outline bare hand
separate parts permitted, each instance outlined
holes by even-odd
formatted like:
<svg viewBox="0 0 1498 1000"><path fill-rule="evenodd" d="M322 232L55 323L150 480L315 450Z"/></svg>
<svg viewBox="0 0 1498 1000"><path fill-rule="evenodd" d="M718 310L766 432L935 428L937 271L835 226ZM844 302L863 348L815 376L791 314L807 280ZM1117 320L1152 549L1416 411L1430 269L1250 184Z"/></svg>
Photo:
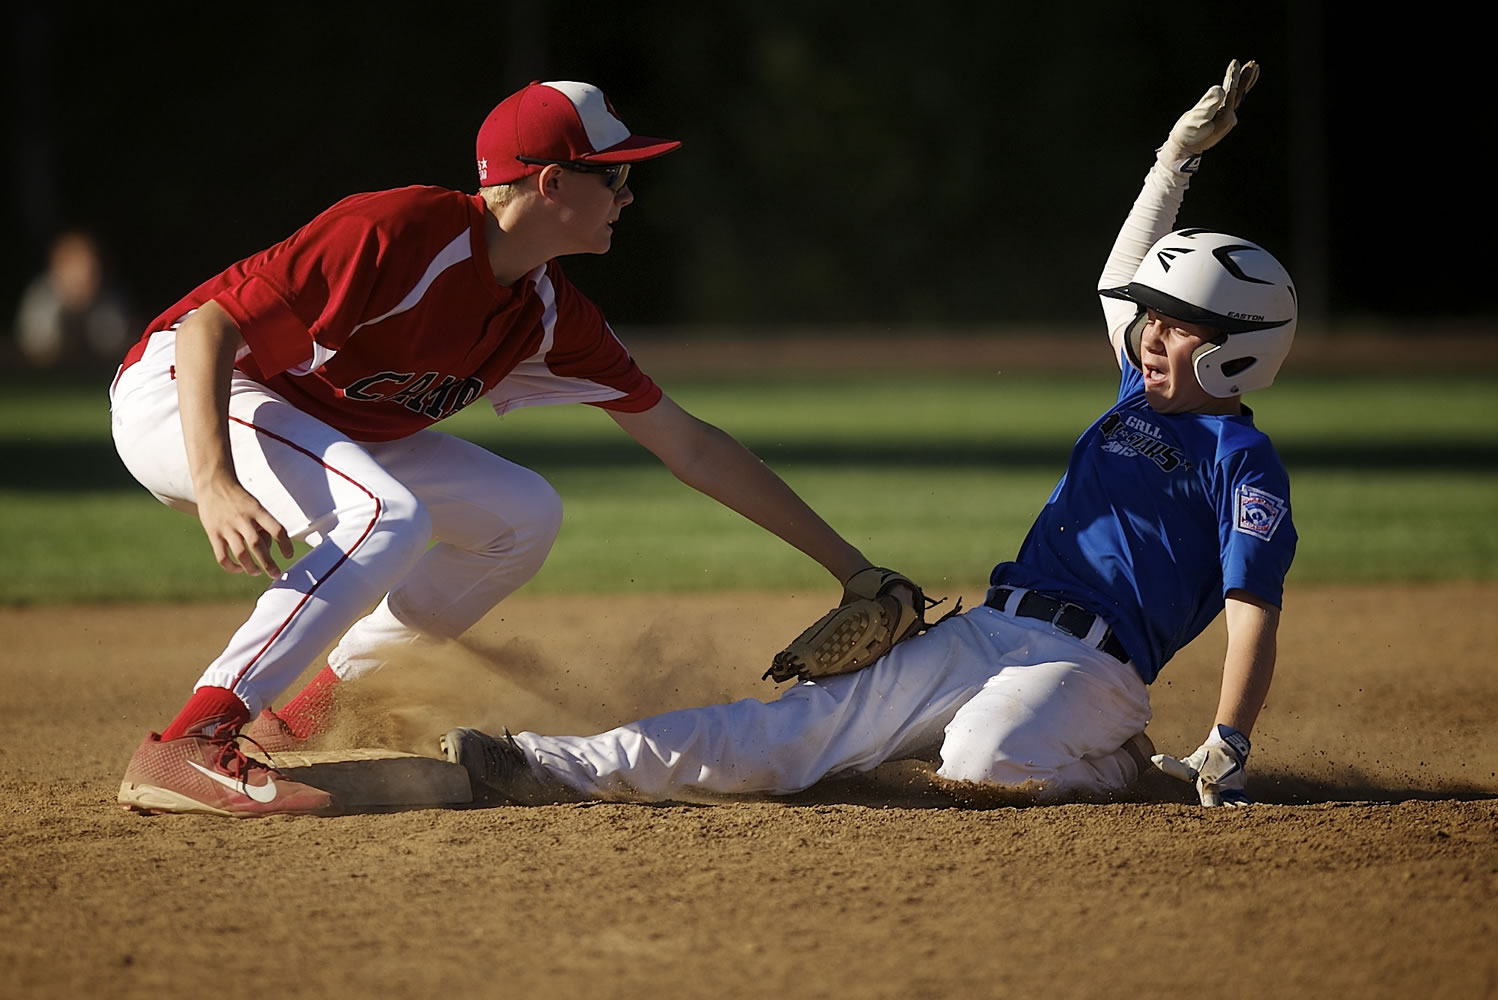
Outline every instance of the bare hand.
<svg viewBox="0 0 1498 1000"><path fill-rule="evenodd" d="M207 491L198 500L198 513L218 564L227 572L259 575L262 571L270 578L280 577L282 571L272 556L272 542L278 547L282 556L289 560L294 556L294 549L285 528L240 485L235 483L221 485Z"/></svg>

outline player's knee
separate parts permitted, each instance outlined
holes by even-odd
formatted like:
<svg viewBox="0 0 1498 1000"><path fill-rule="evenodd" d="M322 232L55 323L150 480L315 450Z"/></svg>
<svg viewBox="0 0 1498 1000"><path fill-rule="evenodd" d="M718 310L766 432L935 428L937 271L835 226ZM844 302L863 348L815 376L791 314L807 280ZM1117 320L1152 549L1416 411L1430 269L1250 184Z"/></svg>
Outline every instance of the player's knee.
<svg viewBox="0 0 1498 1000"><path fill-rule="evenodd" d="M530 494L530 534L533 540L533 544L545 550L549 550L560 532L563 515L563 506L561 497L557 490L540 475L536 475L536 482Z"/></svg>
<svg viewBox="0 0 1498 1000"><path fill-rule="evenodd" d="M944 747L938 775L945 780L1018 791L1035 790L1046 784L1054 776L1049 770L1023 760L991 757L985 759L975 756L948 756Z"/></svg>
<svg viewBox="0 0 1498 1000"><path fill-rule="evenodd" d="M512 476L503 506L493 511L493 533L486 544L478 546L477 550L496 558L530 557L538 562L544 561L560 532L563 514L562 501L559 493L541 475L524 469L524 476Z"/></svg>
<svg viewBox="0 0 1498 1000"><path fill-rule="evenodd" d="M1027 751L1015 733L1000 731L991 727L972 727L949 726L941 750L940 776L948 780L979 783L1009 788L1021 788L1050 777L1050 768L1036 762L1033 748Z"/></svg>
<svg viewBox="0 0 1498 1000"><path fill-rule="evenodd" d="M433 538L433 524L431 516L424 505L415 495L408 492L392 492L373 499L375 531L385 535L391 544L417 551L424 551Z"/></svg>

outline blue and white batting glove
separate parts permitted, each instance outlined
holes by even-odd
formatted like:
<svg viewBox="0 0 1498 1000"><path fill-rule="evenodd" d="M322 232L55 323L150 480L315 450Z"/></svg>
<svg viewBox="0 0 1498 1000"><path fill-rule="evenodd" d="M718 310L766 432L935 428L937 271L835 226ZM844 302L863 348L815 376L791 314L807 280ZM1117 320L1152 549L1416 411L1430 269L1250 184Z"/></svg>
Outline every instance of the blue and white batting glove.
<svg viewBox="0 0 1498 1000"><path fill-rule="evenodd" d="M1206 807L1240 807L1253 804L1246 792L1246 761L1251 748L1248 737L1234 728L1219 723L1197 750L1184 760L1166 755L1156 755L1150 758L1156 767L1172 777L1195 784L1201 804Z"/></svg>

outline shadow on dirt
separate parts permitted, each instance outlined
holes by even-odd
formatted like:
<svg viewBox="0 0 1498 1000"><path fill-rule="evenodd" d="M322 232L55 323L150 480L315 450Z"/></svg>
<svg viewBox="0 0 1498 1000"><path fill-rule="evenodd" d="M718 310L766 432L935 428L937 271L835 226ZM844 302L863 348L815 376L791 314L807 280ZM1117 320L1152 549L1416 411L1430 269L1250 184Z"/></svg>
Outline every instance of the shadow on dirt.
<svg viewBox="0 0 1498 1000"><path fill-rule="evenodd" d="M1351 775L1345 780L1330 781L1289 773L1271 772L1252 775L1250 789L1255 799L1264 803L1293 805L1352 801L1386 803L1414 801L1463 800L1484 800L1498 797L1493 788L1483 788L1468 783L1431 781L1427 783L1395 782L1357 774Z"/></svg>
<svg viewBox="0 0 1498 1000"><path fill-rule="evenodd" d="M790 806L856 806L879 809L965 809L976 810L1086 803L1113 803L1197 805L1194 787L1159 773L1149 774L1126 792L1115 796L1073 796L1058 800L1039 801L1031 794L945 782L935 776L932 763L913 760L887 763L865 774L826 780L802 792L784 796L708 797L674 799L658 803L639 803L646 808L675 808L749 801L776 802ZM1334 803L1396 803L1412 801L1480 801L1498 798L1495 790L1456 782L1396 783L1359 776L1343 781L1329 781L1294 774L1267 771L1254 775L1249 789L1256 802L1268 805L1312 805ZM457 808L488 808L503 804L495 801L479 801ZM601 802L571 802L573 808L605 804Z"/></svg>
<svg viewBox="0 0 1498 1000"><path fill-rule="evenodd" d="M886 764L865 775L825 781L801 793L778 799L788 804L807 805L841 804L903 809L936 808L997 808L1057 804L1014 792L960 787L936 778L930 764L913 761ZM1253 774L1249 791L1257 802L1278 805L1304 805L1341 802L1393 803L1410 801L1483 800L1498 798L1496 790L1458 782L1392 782L1355 774L1344 780L1332 781L1291 773L1264 771ZM1157 773L1147 775L1126 793L1111 797L1070 797L1067 802L1115 802L1195 805L1198 799L1192 786Z"/></svg>

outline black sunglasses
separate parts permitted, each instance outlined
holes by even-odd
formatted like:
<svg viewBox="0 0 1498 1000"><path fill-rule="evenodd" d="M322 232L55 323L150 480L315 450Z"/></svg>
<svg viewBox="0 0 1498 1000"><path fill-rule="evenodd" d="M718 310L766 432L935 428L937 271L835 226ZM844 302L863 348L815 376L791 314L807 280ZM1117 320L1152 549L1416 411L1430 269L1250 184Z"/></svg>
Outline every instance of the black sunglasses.
<svg viewBox="0 0 1498 1000"><path fill-rule="evenodd" d="M528 165L557 165L576 172L598 174L602 176L608 189L613 192L618 192L626 183L631 164L593 164L581 162L546 159L517 155L515 160Z"/></svg>

